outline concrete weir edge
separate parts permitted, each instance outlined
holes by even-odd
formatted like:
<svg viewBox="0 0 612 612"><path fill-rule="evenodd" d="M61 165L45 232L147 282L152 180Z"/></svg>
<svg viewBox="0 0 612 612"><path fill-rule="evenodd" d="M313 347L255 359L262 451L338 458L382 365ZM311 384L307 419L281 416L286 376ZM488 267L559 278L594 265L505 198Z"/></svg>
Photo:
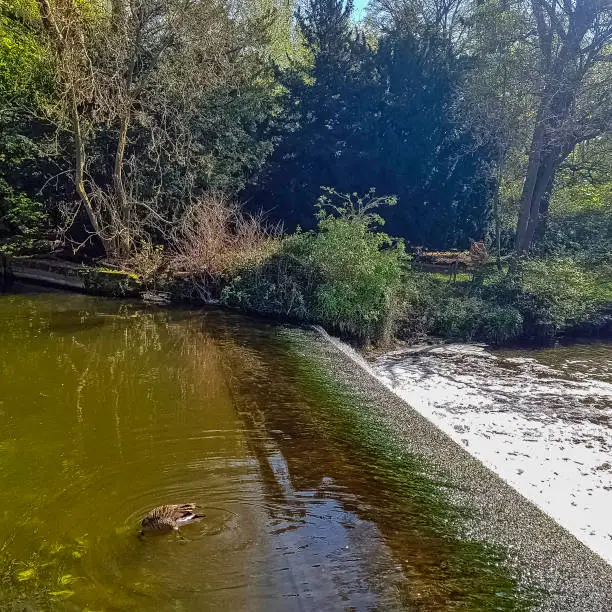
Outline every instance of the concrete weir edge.
<svg viewBox="0 0 612 612"><path fill-rule="evenodd" d="M316 351L316 356L332 374L359 393L371 409L376 411L376 418L392 428L397 439L407 451L421 458L436 471L455 485L452 501L468 509L471 517L465 527L468 537L494 544L506 552L508 566L520 568L520 573L546 593L537 609L546 611L607 612L612 610L612 568L609 564L462 447L380 381L367 362L360 354L331 336L320 327L314 326L304 333L312 334L312 346Z"/></svg>

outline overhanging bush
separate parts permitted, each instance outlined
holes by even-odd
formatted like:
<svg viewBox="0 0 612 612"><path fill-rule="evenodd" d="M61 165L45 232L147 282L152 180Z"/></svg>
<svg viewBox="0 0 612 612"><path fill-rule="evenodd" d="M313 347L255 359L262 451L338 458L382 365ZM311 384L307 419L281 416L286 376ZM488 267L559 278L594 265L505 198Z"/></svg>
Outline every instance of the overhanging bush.
<svg viewBox="0 0 612 612"><path fill-rule="evenodd" d="M361 197L356 194L341 194L327 188L317 204L318 230L314 232L299 232L285 239L277 256L260 265L245 270L224 289L222 299L225 303L253 310L287 315L318 322L360 343L388 341L393 332L403 298L406 255L403 243L393 239L379 229L384 222L382 218L372 211L378 206L395 204L394 198L376 197L373 191Z"/></svg>

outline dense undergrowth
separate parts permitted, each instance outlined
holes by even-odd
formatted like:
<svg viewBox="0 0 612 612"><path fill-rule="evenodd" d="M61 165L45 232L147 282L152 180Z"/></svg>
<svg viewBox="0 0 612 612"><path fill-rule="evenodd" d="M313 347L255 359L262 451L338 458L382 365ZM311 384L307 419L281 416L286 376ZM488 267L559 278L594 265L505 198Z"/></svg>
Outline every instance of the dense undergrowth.
<svg viewBox="0 0 612 612"><path fill-rule="evenodd" d="M395 203L391 198L377 198L372 191L364 197L354 195L340 195L330 189L317 203L318 230L306 232L299 231L282 240L277 252L266 260L244 268L228 282L221 294L222 302L247 310L290 317L295 319L320 323L332 330L360 343L389 341L394 333L395 323L404 305L407 256L402 241L393 239L379 229L384 220L372 211L379 205Z"/></svg>
<svg viewBox="0 0 612 612"><path fill-rule="evenodd" d="M612 248L612 215L583 210L552 220L538 252L529 258L507 261L501 271L492 260L454 282L449 275L420 272L413 267L402 240L391 237L382 230L384 222L377 209L396 204L393 197L377 197L373 190L363 196L326 189L315 206L316 230L283 234L280 228L267 226L260 217L249 215L238 204L216 193L194 202L171 243L164 246L146 243L130 258L106 271L128 273L131 295L145 289L166 291L180 299L215 301L241 310L292 321L318 324L358 345L388 345L396 338L412 343L433 336L456 340L506 344L522 342L547 343L563 335L612 335L612 264L608 259ZM126 292L122 284L118 293Z"/></svg>
<svg viewBox="0 0 612 612"><path fill-rule="evenodd" d="M582 24L583 15L558 9L565 28L577 19L589 43L552 62L549 35L534 26L539 9L496 2L469 3L457 38L425 5L408 10L410 27L386 3L370 2L368 24L355 22L352 2L312 0L288 3L129 1L132 10L116 10L115 3L0 0L0 256L61 251L60 256L90 266L82 275L90 289L133 295L143 289L164 291L187 299L214 300L248 311L319 324L359 344L388 343L395 337L412 340L433 334L449 338L504 343L610 331L612 227L611 148L604 53L582 56L601 35L599 8ZM480 266L472 278L424 274L413 268L402 241L393 236L402 236L411 246L437 250L466 248L472 241L487 242L491 252L523 254L498 271L493 262ZM397 195L399 204L383 214L388 220L387 235L375 210L394 199L326 192L313 219L311 207L322 184L360 193L372 186ZM569 105L555 101L559 88L540 85L565 80L563 63L584 65L568 96L581 104ZM285 235L252 212L261 209L292 229L299 223L308 230ZM546 109L560 106L566 114L549 125ZM551 172L548 185L538 183Z"/></svg>
<svg viewBox="0 0 612 612"><path fill-rule="evenodd" d="M420 316L425 322L421 331L455 339L485 341L496 345L522 341L548 342L562 335L586 335L609 334L612 329L612 270L603 268L598 269L567 255L519 261L511 272L492 272L476 280L454 284L436 279L422 279L424 300Z"/></svg>
<svg viewBox="0 0 612 612"><path fill-rule="evenodd" d="M415 271L402 241L392 238L382 231L383 219L376 211L381 206L394 205L394 199L374 195L340 194L329 188L316 204L317 229L283 236L277 228L266 228L261 220L248 216L232 203L218 199L201 202L190 225L186 226L168 257L160 257L150 265L125 263L142 276L144 268L160 287L166 286L197 298L216 298L224 305L274 317L319 324L357 344L389 344L395 337L411 342L433 335L445 338L503 344L525 341L547 342L562 335L579 334L585 335L608 334L612 331L612 267L607 259L609 234L604 226L610 222L605 215L592 223L599 227L588 234L592 249L581 250L569 223L564 226L571 236L562 241L558 228L552 227L545 251L531 258L513 261L500 272L493 263L480 267L469 280L454 282L447 276Z"/></svg>

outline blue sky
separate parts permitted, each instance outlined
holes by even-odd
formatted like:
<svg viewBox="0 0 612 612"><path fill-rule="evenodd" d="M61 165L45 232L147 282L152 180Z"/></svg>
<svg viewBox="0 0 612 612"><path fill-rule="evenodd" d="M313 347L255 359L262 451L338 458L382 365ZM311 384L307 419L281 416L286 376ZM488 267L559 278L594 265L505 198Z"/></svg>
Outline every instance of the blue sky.
<svg viewBox="0 0 612 612"><path fill-rule="evenodd" d="M364 10L369 0L354 0L354 9L355 17L358 19L362 17L363 15Z"/></svg>

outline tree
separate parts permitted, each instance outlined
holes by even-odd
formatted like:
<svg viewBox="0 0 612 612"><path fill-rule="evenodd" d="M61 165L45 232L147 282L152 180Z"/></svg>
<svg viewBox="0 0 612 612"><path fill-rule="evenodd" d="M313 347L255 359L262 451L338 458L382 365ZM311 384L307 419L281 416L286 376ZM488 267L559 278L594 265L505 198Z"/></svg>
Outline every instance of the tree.
<svg viewBox="0 0 612 612"><path fill-rule="evenodd" d="M285 113L279 126L279 144L259 182L260 192L253 194L256 205L274 202L282 219L307 227L311 226L311 209L323 186L332 186L346 193L367 192L372 186L380 193L397 194L399 203L389 215L390 232L404 236L414 243L435 246L460 246L482 237L487 221L488 182L479 155L483 152L454 116L454 102L464 65L454 57L448 40L432 31L419 36L394 28L370 44L362 33L350 25L350 5L337 0L311 0L297 18L311 64L294 64L283 73Z"/></svg>
<svg viewBox="0 0 612 612"><path fill-rule="evenodd" d="M43 150L44 128L35 117L42 101L51 91L50 75L44 60L44 50L35 37L35 3L28 0L8 2L0 0L0 230L1 250L10 251L29 248L41 235L41 231L47 227L47 210L36 194L46 179L41 177L41 170L48 164Z"/></svg>
<svg viewBox="0 0 612 612"><path fill-rule="evenodd" d="M457 110L461 118L473 133L478 141L490 148L492 155L488 163L493 184L494 243L499 267L501 267L502 233L505 223L514 227L516 222L502 198L503 183L511 178L520 180L512 175L514 170L523 171L522 164L513 164L528 140L534 101L530 85L533 62L533 47L527 43L531 25L522 0L490 0L478 4L463 21L468 26L464 51L469 59L470 65L461 84L462 95Z"/></svg>
<svg viewBox="0 0 612 612"><path fill-rule="evenodd" d="M609 89L611 81L612 5L608 0L566 0L559 2L548 0L531 0L531 12L536 32L538 57L537 74L537 109L525 179L522 191L514 249L520 255L531 249L537 227L546 220L548 204L556 173L561 164L578 144L611 130L612 102Z"/></svg>
<svg viewBox="0 0 612 612"><path fill-rule="evenodd" d="M72 172L80 206L85 210L92 236L98 237L108 258L127 258L140 241L165 235L183 208L211 184L222 158L230 169L220 173L229 185L262 159L269 147L259 142L258 126L266 115L267 95L256 77L266 68L260 53L272 15L264 11L252 19L243 5L193 0L157 0L69 1L37 0L59 91L56 103L48 108L48 116L60 133L69 135L73 152Z"/></svg>
<svg viewBox="0 0 612 612"><path fill-rule="evenodd" d="M382 96L381 110L370 121L371 131L368 135L371 183L380 191L397 195L399 204L388 215L389 230L405 237L415 244L437 248L468 247L470 239L479 240L487 230L491 184L484 161L490 157L488 142L481 146L475 138L471 126L467 126L455 111L461 82L467 66L463 60L456 57L448 39L438 34L426 33L422 38L402 32L391 32L380 39L377 55L378 88Z"/></svg>
<svg viewBox="0 0 612 612"><path fill-rule="evenodd" d="M352 149L347 145L356 122L364 120L357 113L357 102L366 98L363 83L365 72L360 69L370 52L363 39L355 36L350 23L352 3L341 0L309 0L300 6L296 16L303 52L294 54L288 66L279 70L279 80L285 90L282 97L283 113L278 118L275 128L277 147L253 189L248 192L255 206L268 207L271 200L277 207L276 214L285 220L305 226L312 224L312 207L319 195L321 185L345 185L352 175L347 165L359 156L357 143L352 142Z"/></svg>

